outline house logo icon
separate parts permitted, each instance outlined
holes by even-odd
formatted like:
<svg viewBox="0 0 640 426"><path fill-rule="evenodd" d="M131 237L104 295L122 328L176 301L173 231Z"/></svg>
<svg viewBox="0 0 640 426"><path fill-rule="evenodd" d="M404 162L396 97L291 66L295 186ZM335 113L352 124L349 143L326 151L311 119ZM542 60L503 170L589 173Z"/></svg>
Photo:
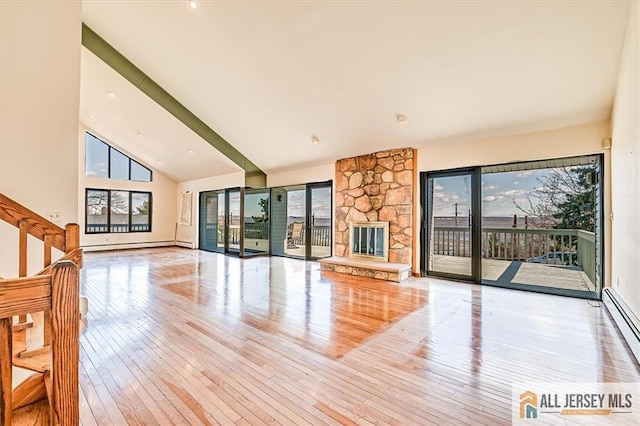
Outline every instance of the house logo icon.
<svg viewBox="0 0 640 426"><path fill-rule="evenodd" d="M538 400L537 396L534 392L528 391L524 391L520 396L520 409L519 414L520 418L530 418L534 419L537 418L537 412Z"/></svg>

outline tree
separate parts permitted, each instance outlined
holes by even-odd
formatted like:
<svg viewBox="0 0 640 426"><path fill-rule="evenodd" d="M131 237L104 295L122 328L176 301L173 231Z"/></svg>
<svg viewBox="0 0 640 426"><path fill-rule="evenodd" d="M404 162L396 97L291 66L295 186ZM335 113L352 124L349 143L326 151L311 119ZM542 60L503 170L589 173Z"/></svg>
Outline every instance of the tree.
<svg viewBox="0 0 640 426"><path fill-rule="evenodd" d="M148 215L149 213L149 201L147 200L145 200L141 205L136 207L136 214L143 215Z"/></svg>
<svg viewBox="0 0 640 426"><path fill-rule="evenodd" d="M261 198L259 202L259 205L261 209L262 215L260 216L252 216L253 220L257 223L261 223L268 222L269 220L269 199L267 198Z"/></svg>
<svg viewBox="0 0 640 426"><path fill-rule="evenodd" d="M561 229L579 229L595 233L595 185L587 183L587 175L594 170L588 167L581 167L573 170L572 174L575 179L576 191L566 194L563 201L558 203L558 211L552 216L559 221L554 228Z"/></svg>
<svg viewBox="0 0 640 426"><path fill-rule="evenodd" d="M585 166L578 167L564 167L554 168L544 175L537 178L540 185L527 194L526 205L513 198L513 202L517 208L535 220L538 227L547 229L551 228L560 229L579 229L594 232L595 228L595 185L587 183L587 176L595 171L595 167Z"/></svg>

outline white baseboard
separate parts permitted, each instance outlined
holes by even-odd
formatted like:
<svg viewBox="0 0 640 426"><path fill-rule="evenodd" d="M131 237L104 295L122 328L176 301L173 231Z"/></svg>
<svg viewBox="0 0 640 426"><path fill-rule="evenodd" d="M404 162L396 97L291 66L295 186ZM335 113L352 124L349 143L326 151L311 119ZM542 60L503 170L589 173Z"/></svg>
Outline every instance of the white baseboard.
<svg viewBox="0 0 640 426"><path fill-rule="evenodd" d="M606 287L603 291L602 299L609 312L613 318L634 355L637 361L640 362L640 321L625 303L615 290Z"/></svg>
<svg viewBox="0 0 640 426"><path fill-rule="evenodd" d="M80 247L86 252L99 251L115 250L119 250L141 248L146 248L167 247L174 246L177 244L172 240L170 241L142 242L140 243L129 243L107 244L88 245Z"/></svg>
<svg viewBox="0 0 640 426"><path fill-rule="evenodd" d="M183 241L176 241L175 244L175 246L177 246L191 249L195 249L195 245L193 242Z"/></svg>

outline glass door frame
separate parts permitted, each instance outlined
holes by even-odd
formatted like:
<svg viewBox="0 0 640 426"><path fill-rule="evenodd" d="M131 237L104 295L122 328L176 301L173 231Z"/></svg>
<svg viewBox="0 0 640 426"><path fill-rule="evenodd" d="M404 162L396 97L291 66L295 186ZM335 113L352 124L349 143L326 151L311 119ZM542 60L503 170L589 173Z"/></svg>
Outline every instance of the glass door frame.
<svg viewBox="0 0 640 426"><path fill-rule="evenodd" d="M481 266L481 227L481 167L469 167L442 171L424 172L420 172L421 195L420 193L421 213L421 224L420 241L421 253L420 264L421 276L433 276L442 278L480 283L482 275ZM430 237L429 232L431 228L431 221L427 203L428 185L429 180L439 178L448 177L465 176L470 175L471 215L471 237L470 241L471 253L471 270L469 275L462 275L428 270L429 258L428 242Z"/></svg>
<svg viewBox="0 0 640 426"><path fill-rule="evenodd" d="M313 212L312 197L312 193L313 189L318 189L329 188L330 194L330 209L332 229L331 236L331 240L329 245L330 249L330 253L329 257L333 255L333 224L334 220L333 203L333 181L329 180L330 181L310 183L306 184L306 210L305 215L306 219L305 246L305 256L306 260L317 260L324 257L313 256L312 238L312 216Z"/></svg>

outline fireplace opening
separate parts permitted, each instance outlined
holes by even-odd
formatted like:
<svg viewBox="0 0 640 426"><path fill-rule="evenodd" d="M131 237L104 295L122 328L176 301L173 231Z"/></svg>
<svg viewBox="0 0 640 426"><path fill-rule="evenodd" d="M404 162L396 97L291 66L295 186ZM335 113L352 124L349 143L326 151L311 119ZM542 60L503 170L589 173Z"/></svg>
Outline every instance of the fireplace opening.
<svg viewBox="0 0 640 426"><path fill-rule="evenodd" d="M350 257L360 257L388 262L389 222L349 222L350 232Z"/></svg>

